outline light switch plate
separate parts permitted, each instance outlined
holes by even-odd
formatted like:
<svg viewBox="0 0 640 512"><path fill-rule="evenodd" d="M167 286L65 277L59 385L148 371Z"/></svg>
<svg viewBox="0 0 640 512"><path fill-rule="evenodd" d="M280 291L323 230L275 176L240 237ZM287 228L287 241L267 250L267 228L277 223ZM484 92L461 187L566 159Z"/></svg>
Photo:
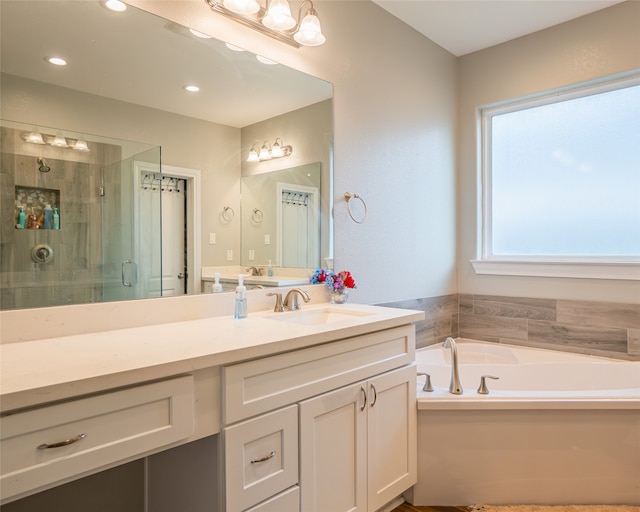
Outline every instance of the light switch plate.
<svg viewBox="0 0 640 512"><path fill-rule="evenodd" d="M213 245L216 244L216 233L209 233L209 244Z"/></svg>

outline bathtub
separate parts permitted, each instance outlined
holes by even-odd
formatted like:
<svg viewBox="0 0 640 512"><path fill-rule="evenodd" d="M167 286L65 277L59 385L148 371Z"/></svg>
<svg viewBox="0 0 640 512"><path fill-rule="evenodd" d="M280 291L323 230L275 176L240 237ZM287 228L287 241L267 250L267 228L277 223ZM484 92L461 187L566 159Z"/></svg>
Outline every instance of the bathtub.
<svg viewBox="0 0 640 512"><path fill-rule="evenodd" d="M451 372L450 352L439 345L415 351L418 371L430 373L434 392L422 392L425 377L418 376L418 482L406 498L415 505L533 504L625 504L640 505L640 363L461 339L457 342L462 396L448 393ZM489 395L477 394L481 375L495 375L499 380L486 379Z"/></svg>

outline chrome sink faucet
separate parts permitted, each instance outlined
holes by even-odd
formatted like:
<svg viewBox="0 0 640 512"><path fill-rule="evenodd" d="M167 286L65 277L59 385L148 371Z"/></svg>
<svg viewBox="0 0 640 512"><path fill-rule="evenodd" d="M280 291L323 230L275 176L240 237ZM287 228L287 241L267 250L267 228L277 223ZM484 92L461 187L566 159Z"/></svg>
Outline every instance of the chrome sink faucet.
<svg viewBox="0 0 640 512"><path fill-rule="evenodd" d="M250 273L251 276L262 276L263 274L263 270L262 268L258 268L254 266L251 266L245 269L246 272Z"/></svg>
<svg viewBox="0 0 640 512"><path fill-rule="evenodd" d="M451 377L449 390L450 394L459 395L463 394L463 390L460 383L458 364L457 346L455 340L451 337L447 337L443 345L443 349L450 348L451 354L451 362L452 366L451 371Z"/></svg>
<svg viewBox="0 0 640 512"><path fill-rule="evenodd" d="M305 303L308 303L311 299L309 295L305 290L298 288L294 288L287 293L284 299L283 304L284 309L287 310L292 311L301 309L299 302L298 296L302 297Z"/></svg>

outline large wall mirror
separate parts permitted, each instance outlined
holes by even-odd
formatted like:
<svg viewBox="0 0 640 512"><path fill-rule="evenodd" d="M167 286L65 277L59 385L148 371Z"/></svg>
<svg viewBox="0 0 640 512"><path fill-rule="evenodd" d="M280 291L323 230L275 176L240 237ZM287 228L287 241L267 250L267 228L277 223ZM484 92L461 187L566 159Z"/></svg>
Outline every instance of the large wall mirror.
<svg viewBox="0 0 640 512"><path fill-rule="evenodd" d="M252 266L266 269L270 261L276 275L300 276L332 256L331 202L333 125L332 84L265 59L131 6L124 12L110 12L100 0L0 1L1 39L1 146L0 308L13 309L120 300L209 291L202 283L215 272L235 274ZM273 158L248 162L250 150L271 149ZM272 152L275 146L290 146L280 158ZM64 57L67 65L50 64L49 57ZM186 89L190 84L200 88L196 93Z"/></svg>

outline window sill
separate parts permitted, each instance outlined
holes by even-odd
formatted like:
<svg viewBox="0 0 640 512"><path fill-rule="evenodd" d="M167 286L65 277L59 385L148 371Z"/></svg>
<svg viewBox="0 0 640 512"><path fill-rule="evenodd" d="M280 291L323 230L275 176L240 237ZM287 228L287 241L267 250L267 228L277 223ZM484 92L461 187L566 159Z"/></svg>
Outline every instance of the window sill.
<svg viewBox="0 0 640 512"><path fill-rule="evenodd" d="M640 262L585 262L539 261L495 260L470 260L476 274L491 275L550 277L600 279L623 280L640 280Z"/></svg>

